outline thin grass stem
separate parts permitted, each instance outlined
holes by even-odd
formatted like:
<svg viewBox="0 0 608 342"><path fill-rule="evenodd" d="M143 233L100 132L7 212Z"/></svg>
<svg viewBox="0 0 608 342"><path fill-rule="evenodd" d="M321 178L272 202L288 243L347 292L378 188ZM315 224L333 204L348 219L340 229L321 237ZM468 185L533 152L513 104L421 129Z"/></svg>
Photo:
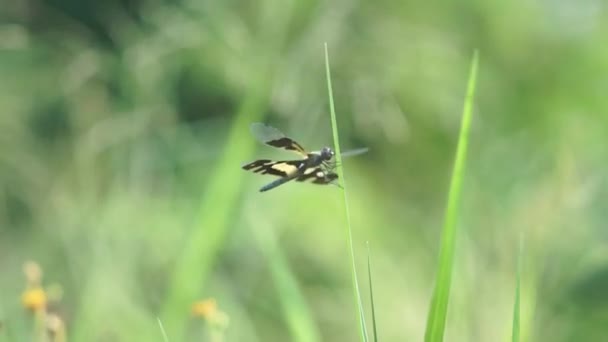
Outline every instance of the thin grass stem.
<svg viewBox="0 0 608 342"><path fill-rule="evenodd" d="M367 242L367 246L368 258L367 262L368 270L369 290L370 294L370 298L372 318L372 322L374 342L378 341L375 307L373 292L372 274L371 269L371 254L369 244L369 242Z"/></svg>
<svg viewBox="0 0 608 342"><path fill-rule="evenodd" d="M338 175L342 183L343 201L347 225L347 241L350 254L352 283L354 299L360 326L360 339L365 342L368 341L367 332L359 287L358 285L352 234L351 222L348 201L346 184L343 167L341 166L337 168ZM325 58L327 82L328 89L331 120L335 152L337 165L342 165L341 153L340 148L337 122L334 104L328 53L327 43L325 43Z"/></svg>
<svg viewBox="0 0 608 342"><path fill-rule="evenodd" d="M158 324L162 335L163 337L163 341L165 342L169 342L169 340L163 325L161 319L157 317Z"/></svg>
<svg viewBox="0 0 608 342"><path fill-rule="evenodd" d="M520 236L518 248L516 279L515 294L513 315L512 338L512 342L520 342L520 297L521 275L522 270L523 248L523 236Z"/></svg>

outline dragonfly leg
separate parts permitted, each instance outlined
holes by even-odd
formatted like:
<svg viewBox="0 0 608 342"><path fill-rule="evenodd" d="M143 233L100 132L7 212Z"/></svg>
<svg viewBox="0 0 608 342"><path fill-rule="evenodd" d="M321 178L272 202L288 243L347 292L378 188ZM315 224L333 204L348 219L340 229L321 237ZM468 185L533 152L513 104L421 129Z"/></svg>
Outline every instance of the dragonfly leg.
<svg viewBox="0 0 608 342"><path fill-rule="evenodd" d="M340 189L344 189L342 185L338 183L338 181L336 180L329 183L329 184L339 187Z"/></svg>
<svg viewBox="0 0 608 342"><path fill-rule="evenodd" d="M323 162L323 165L326 169L331 170L335 170L336 168L337 167L341 165L337 161L334 161L330 162Z"/></svg>

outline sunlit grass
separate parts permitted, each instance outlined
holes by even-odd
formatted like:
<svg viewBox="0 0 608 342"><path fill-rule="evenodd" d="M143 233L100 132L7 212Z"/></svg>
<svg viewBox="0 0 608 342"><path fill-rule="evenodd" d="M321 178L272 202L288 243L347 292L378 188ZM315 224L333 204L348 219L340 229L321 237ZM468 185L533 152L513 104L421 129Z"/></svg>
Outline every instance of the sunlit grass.
<svg viewBox="0 0 608 342"><path fill-rule="evenodd" d="M520 237L518 248L516 278L515 293L513 314L512 337L513 342L520 342L520 288L522 267L523 249L523 237Z"/></svg>
<svg viewBox="0 0 608 342"><path fill-rule="evenodd" d="M268 263L276 291L281 304L288 328L290 332L292 341L301 342L311 342L320 341L320 335L312 314L301 291L296 278L288 262L276 240L275 234L270 229L271 227L259 225L254 231L260 250L265 256Z"/></svg>
<svg viewBox="0 0 608 342"><path fill-rule="evenodd" d="M22 308L20 265L29 258L40 260L50 280L66 286L59 312L63 313L69 340L163 340L156 317L160 317L170 341L183 341L198 331L188 312L193 297L217 296L232 319L227 340L358 340L352 298L357 285L343 281L356 255L360 288L371 342L375 323L383 339L408 341L424 334L440 243L435 237L430 257L428 239L440 230L445 200L437 200L437 187L448 179L456 143L445 158L452 117L459 121L470 55L461 60L462 43L475 40L485 51L477 92L488 96L478 103L493 114L473 117L480 129L472 133L461 207L471 208L456 233L452 291L440 324L447 324L443 340L525 341L530 336L568 338L564 331L588 340L606 330L600 318L604 311L589 289L601 288L604 260L602 219L607 198L604 149L608 104L601 88L608 25L559 25L566 22L597 19L597 15L547 16L547 25L505 25L536 14L525 6L463 2L442 15L442 6L408 2L368 10L353 2L269 2L247 9L230 2L185 2L183 7L160 2L135 2L146 6L116 6L116 2L89 2L70 16L65 6L36 7L36 17L54 19L41 30L31 29L30 13L17 0L3 7L11 23L0 28L3 78L0 95L2 136L0 210L2 264L0 316L0 340L30 341L35 317ZM250 177L238 168L255 146L246 128L262 117L290 128L296 138L312 136L311 147L324 136L319 117L327 109L324 85L318 86L321 38L332 44L331 68L342 148L363 141L375 151L353 168L346 169L349 196L342 204L338 188L310 189L295 184L264 197L265 205L243 182ZM524 267L515 272L516 244L508 244L520 228L532 230L525 244ZM366 286L363 243L373 239L373 294ZM256 244L252 230L266 228L277 237L276 251ZM271 86L257 79L258 62L266 56L276 79ZM333 207L350 206L349 250L343 213ZM460 242L465 232L471 235L463 265ZM545 49L543 60L536 60L531 45ZM471 22L460 26L463 13L477 13ZM565 303L579 310L572 315L560 311ZM32 308L37 297L34 290L26 303ZM91 26L88 14L103 13ZM347 137L349 121L357 133ZM475 34L473 27L484 27L484 35ZM457 108L445 116L454 103L454 82ZM242 226L244 214L252 218Z"/></svg>
<svg viewBox="0 0 608 342"><path fill-rule="evenodd" d="M231 222L231 213L236 206L244 174L240 168L235 166L250 158L253 153L254 145L250 143L248 135L242 132L248 132L250 123L261 120L264 112L264 103L268 90L269 76L261 73L260 79L248 97L244 99L240 109L236 114L226 142L226 147L222 155L214 164L215 171L207 181L207 185L203 192L200 204L198 223L191 231L182 251L175 264L175 269L171 277L170 286L164 308L161 316L168 332L173 336L180 336L185 323L183 317L188 311L189 306L201 295L201 291L208 278L212 267L223 244Z"/></svg>
<svg viewBox="0 0 608 342"><path fill-rule="evenodd" d="M373 290L371 259L371 254L369 245L369 241L367 244L368 260L367 258L368 274L369 286L370 298L371 308L372 320L373 334L374 342L378 342L378 335L377 331L375 303L374 301Z"/></svg>
<svg viewBox="0 0 608 342"><path fill-rule="evenodd" d="M359 321L360 331L360 336L362 341L368 341L367 332L359 287L358 285L354 251L352 235L352 231L350 215L348 203L347 190L342 163L337 121L335 111L331 81L331 76L329 62L329 56L326 42L325 47L325 58L327 81L329 100L332 129L337 166L337 172L342 185L343 201L346 219L347 241L350 254L352 281L354 299Z"/></svg>
<svg viewBox="0 0 608 342"><path fill-rule="evenodd" d="M161 320L159 319L161 318L157 318L158 323L159 327L160 330L163 338L163 342L169 342L169 340L163 325Z"/></svg>
<svg viewBox="0 0 608 342"><path fill-rule="evenodd" d="M460 202L460 196L464 175L469 133L472 117L474 96L478 66L478 53L476 50L473 56L464 106L456 156L450 186L443 230L442 234L438 268L435 280L435 285L428 317L425 336L425 342L438 342L443 341L454 261L454 255L457 233L457 220Z"/></svg>

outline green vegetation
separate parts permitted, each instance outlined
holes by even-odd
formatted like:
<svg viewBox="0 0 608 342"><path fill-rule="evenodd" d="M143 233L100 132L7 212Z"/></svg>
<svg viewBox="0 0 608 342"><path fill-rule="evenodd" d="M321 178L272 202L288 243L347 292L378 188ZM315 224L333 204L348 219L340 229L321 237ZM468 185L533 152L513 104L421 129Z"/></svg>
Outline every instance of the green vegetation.
<svg viewBox="0 0 608 342"><path fill-rule="evenodd" d="M425 341L430 342L443 341L448 306L455 254L455 248L457 236L457 218L459 211L462 184L464 179L466 157L468 148L469 134L471 124L479 58L476 50L472 63L464 106L456 156L450 186L445 219L442 235L438 269L435 282L435 286L428 318Z"/></svg>
<svg viewBox="0 0 608 342"><path fill-rule="evenodd" d="M608 16L599 2L419 2L277 1L97 1L37 0L5 2L0 12L0 341L64 340L73 341L355 341L364 338L386 341L446 341L608 341L608 275L605 225L608 199L605 142L608 131L608 99L606 95ZM273 124L311 150L332 145L332 131L342 150L368 146L369 153L343 160L347 189L291 182L263 194L257 190L273 178L245 172L239 166L256 158L290 159L293 155L257 143L248 130L255 120ZM480 61L469 133L461 136L462 106L474 48L479 48ZM466 172L456 172L458 148L467 136ZM331 107L328 98L324 41L331 52ZM373 287L366 273L366 240L373 246ZM520 235L525 236L525 253L518 249Z"/></svg>
<svg viewBox="0 0 608 342"><path fill-rule="evenodd" d="M518 252L517 260L516 281L514 302L513 317L512 342L520 342L520 311L521 283L521 272L523 253L523 237L520 237Z"/></svg>
<svg viewBox="0 0 608 342"><path fill-rule="evenodd" d="M368 255L368 260L367 264L368 268L368 277L369 285L370 299L371 309L372 323L374 342L378 342L378 337L376 320L376 316L374 303L372 279L371 262L371 254L369 246L369 243L367 243Z"/></svg>
<svg viewBox="0 0 608 342"><path fill-rule="evenodd" d="M367 341L368 337L364 315L364 311L361 299L361 293L359 289L358 279L356 269L356 263L353 243L351 219L349 208L346 184L346 180L344 174L338 127L334 105L329 58L327 43L325 45L325 61L329 102L333 137L334 141L334 149L337 166L337 171L342 188L344 209L346 221L346 232L348 247L350 254L350 260L353 289L354 302L357 309L357 315L359 319L360 337L362 341Z"/></svg>

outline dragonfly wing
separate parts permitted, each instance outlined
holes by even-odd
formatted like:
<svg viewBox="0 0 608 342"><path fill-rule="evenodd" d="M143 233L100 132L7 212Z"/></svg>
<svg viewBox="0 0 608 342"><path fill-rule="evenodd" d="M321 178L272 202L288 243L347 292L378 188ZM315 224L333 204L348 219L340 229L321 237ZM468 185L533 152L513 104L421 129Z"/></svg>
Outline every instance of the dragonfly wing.
<svg viewBox="0 0 608 342"><path fill-rule="evenodd" d="M334 181L338 178L337 174L333 172L325 170L320 167L315 168L310 168L305 170L302 175L298 176L296 180L299 182L311 181L311 183L316 184L328 184Z"/></svg>
<svg viewBox="0 0 608 342"><path fill-rule="evenodd" d="M275 128L271 126L267 125L263 123L252 123L250 127L251 131L255 138L261 142L270 146L287 150L297 153L301 156L306 157L307 153L305 149L298 143L292 139L285 136L282 132Z"/></svg>
<svg viewBox="0 0 608 342"><path fill-rule="evenodd" d="M260 174L267 174L282 177L289 177L298 173L303 167L305 160L275 161L265 159L260 159L262 160L257 160L242 166L243 170L248 170Z"/></svg>
<svg viewBox="0 0 608 342"><path fill-rule="evenodd" d="M349 150L345 152L341 153L341 157L350 157L358 155L363 154L369 151L369 148L365 147L361 148L360 148Z"/></svg>
<svg viewBox="0 0 608 342"><path fill-rule="evenodd" d="M297 173L292 175L285 177L280 178L264 186L258 191L263 192L270 190L283 184L296 178L297 178Z"/></svg>
<svg viewBox="0 0 608 342"><path fill-rule="evenodd" d="M266 159L262 159L254 161L243 166L242 168L249 171L260 174L267 174L280 177L280 178L262 187L259 192L264 192L272 189L294 179L299 182L309 181L313 184L330 184L338 178L337 174L330 170L326 170L321 167L309 168L305 169L305 161L300 160L284 161L274 161Z"/></svg>

